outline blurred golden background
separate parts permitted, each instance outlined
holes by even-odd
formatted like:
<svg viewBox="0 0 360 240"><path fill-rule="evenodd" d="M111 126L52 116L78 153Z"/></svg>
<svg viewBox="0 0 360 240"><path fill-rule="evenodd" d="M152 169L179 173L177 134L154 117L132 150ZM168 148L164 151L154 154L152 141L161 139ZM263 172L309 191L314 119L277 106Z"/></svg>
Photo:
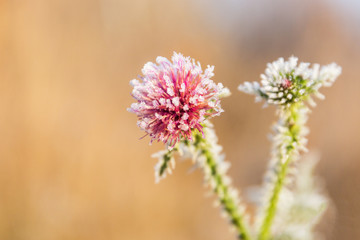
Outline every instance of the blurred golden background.
<svg viewBox="0 0 360 240"><path fill-rule="evenodd" d="M317 173L322 176L334 205L320 228L327 240L360 239L360 173L360 93L360 17L360 2L353 0L306 1L228 0L179 0L175 1L159 0L2 0L0 6L0 240L138 240L186 240L190 239L225 240L235 239L227 224L219 215L219 209L212 207L213 197L206 197L200 170L189 174L190 161L178 162L176 172L158 185L154 184L153 167L156 161L149 156L163 147L159 144L148 146L149 139L139 140L143 133L136 127L136 116L125 110L132 102L129 81L140 74L142 66L148 61L155 61L156 56L170 57L175 50L198 60L204 65L215 65L215 80L230 88L233 95L223 101L224 113L214 120L217 132L232 167L230 173L236 186L247 192L245 187L260 184L269 154L270 144L267 138L274 115L274 108L262 109L262 104L254 104L254 98L237 91L237 86L244 81L258 80L267 63L281 56L286 58L293 54L304 61L326 64L334 61L343 67L343 73L333 87L322 91L326 96L326 101L319 101L310 118L309 150L320 150L322 157Z"/></svg>

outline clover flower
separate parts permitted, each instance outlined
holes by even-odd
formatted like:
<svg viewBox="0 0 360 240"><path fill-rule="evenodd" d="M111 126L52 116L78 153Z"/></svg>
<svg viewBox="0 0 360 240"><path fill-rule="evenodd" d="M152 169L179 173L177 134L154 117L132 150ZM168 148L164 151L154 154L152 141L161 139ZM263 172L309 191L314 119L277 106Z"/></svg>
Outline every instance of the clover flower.
<svg viewBox="0 0 360 240"><path fill-rule="evenodd" d="M240 85L238 89L246 93L255 94L257 102L258 100L265 99L267 103L285 106L289 106L293 103L305 100L308 100L310 104L315 104L309 95L313 93L319 98L323 98L323 95L318 92L319 88L323 86L330 87L341 72L341 67L340 67L334 63L324 66L320 68L320 64L314 64L311 68L309 63L305 63L301 62L298 66L298 58L293 56L287 61L280 57L278 60L268 64L264 74L261 74L261 85L257 82L249 83L251 82L245 82L244 84Z"/></svg>
<svg viewBox="0 0 360 240"><path fill-rule="evenodd" d="M172 62L163 57L157 57L156 64L151 62L146 63L142 70L143 76L139 77L141 81L134 79L130 83L134 88L131 95L138 101L132 104L128 111L135 113L138 117L138 126L150 136L151 142L155 140L169 144L170 148L174 147L176 143L183 139L192 140L192 131L196 129L203 134L202 125L205 120L218 115L223 111L220 104L220 97L230 94L228 89L223 87L222 83L216 84L212 81L214 66L210 66L203 72L199 62L195 63L195 60L177 53L172 56Z"/></svg>

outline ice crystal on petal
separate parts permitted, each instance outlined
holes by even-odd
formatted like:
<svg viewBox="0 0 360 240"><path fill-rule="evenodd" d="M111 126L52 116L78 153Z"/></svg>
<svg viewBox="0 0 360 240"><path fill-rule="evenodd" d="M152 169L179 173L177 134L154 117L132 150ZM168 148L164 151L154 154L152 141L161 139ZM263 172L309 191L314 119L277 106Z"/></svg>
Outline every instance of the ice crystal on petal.
<svg viewBox="0 0 360 240"><path fill-rule="evenodd" d="M213 71L215 66L210 66L203 72L199 63L195 64L195 60L178 53L174 53L172 57L172 62L163 57L157 57L156 64L151 62L146 63L142 70L143 76L139 78L143 81L134 80L129 83L133 86L132 96L138 101L132 104L128 111L137 114L139 121L137 125L150 136L151 140L162 141L172 147L181 140L192 140L192 131L196 129L203 134L202 122L223 112L220 103L220 98L230 94L229 90L221 84L216 85L210 78L214 76Z"/></svg>
<svg viewBox="0 0 360 240"><path fill-rule="evenodd" d="M304 100L308 100L312 104L312 100L309 94L313 94L317 97L324 97L318 92L319 88L323 86L328 87L332 85L341 72L341 67L333 63L322 67L318 64L314 64L311 68L309 63L303 63L297 64L298 58L292 56L285 62L283 58L279 58L278 60L268 64L264 74L260 74L261 80L261 85L257 82L246 82L238 87L239 90L249 94L253 94L256 95L256 100L265 99L267 103L276 105L289 106L290 104Z"/></svg>

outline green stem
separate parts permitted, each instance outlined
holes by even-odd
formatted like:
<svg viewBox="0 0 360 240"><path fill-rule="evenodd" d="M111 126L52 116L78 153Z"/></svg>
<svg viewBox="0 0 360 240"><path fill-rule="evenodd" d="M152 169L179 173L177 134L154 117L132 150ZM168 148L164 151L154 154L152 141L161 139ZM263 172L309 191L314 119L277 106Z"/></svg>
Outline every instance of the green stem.
<svg viewBox="0 0 360 240"><path fill-rule="evenodd" d="M260 232L259 240L265 240L269 239L270 230L276 211L280 193L284 185L284 181L287 174L287 172L288 166L290 162L290 158L288 158L285 163L282 163L279 170L271 198L270 197L270 202L269 206L267 210L267 213L262 224Z"/></svg>
<svg viewBox="0 0 360 240"><path fill-rule="evenodd" d="M267 240L270 238L271 228L277 209L280 193L284 186L284 183L286 178L289 165L294 157L295 151L295 147L297 146L303 124L300 119L299 109L305 106L296 104L288 108L283 110L283 112L279 114L282 118L282 126L287 128L286 132L278 133L284 135L290 137L290 140L282 142L277 147L275 145L278 168L277 167L276 177L269 202L262 224L260 228L260 232L258 240ZM281 150L285 148L285 152Z"/></svg>
<svg viewBox="0 0 360 240"><path fill-rule="evenodd" d="M216 160L216 154L215 157L211 150L212 145L208 143L206 139L203 139L201 135L199 134L194 137L196 138L195 143L196 148L200 150L201 154L206 158L206 165L210 171L210 176L211 180L215 183L213 190L217 196L224 210L227 214L238 233L238 238L244 240L250 240L250 235L245 224L243 215L239 209L236 199L230 194L233 190L231 186L224 181L224 175L219 172L219 168L218 163Z"/></svg>
<svg viewBox="0 0 360 240"><path fill-rule="evenodd" d="M168 165L171 160L173 156L173 153L177 151L177 148L175 148L171 150L166 153L163 157L163 162L160 167L159 174L159 176L162 176L165 172L168 167L169 167Z"/></svg>

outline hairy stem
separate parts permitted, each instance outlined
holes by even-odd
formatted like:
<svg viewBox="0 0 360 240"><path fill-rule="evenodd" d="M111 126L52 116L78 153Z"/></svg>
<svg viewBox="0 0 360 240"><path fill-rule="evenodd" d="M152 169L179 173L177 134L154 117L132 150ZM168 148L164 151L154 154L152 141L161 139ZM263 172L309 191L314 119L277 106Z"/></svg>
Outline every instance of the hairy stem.
<svg viewBox="0 0 360 240"><path fill-rule="evenodd" d="M288 166L290 162L290 158L289 158L284 162L286 163L281 163L278 175L274 185L273 192L271 196L269 205L267 210L267 214L266 214L261 227L259 238L259 240L265 240L269 239L271 225L275 216L276 211L280 193L284 185L284 181L286 177Z"/></svg>
<svg viewBox="0 0 360 240"><path fill-rule="evenodd" d="M161 165L160 166L159 172L159 176L162 176L165 172L168 169L169 165L170 162L173 157L174 152L175 152L178 150L175 148L169 151L165 154L164 153L163 160L163 161Z"/></svg>
<svg viewBox="0 0 360 240"><path fill-rule="evenodd" d="M298 111L307 108L303 105L295 104L287 108L284 108L280 114L279 128L281 129L275 137L274 144L274 156L276 159L276 163L275 178L266 210L260 229L260 233L258 237L259 240L268 240L270 237L272 224L277 210L280 193L284 186L287 175L289 165L298 153L299 140L304 136L304 124L306 120L306 117L301 115L305 111Z"/></svg>
<svg viewBox="0 0 360 240"><path fill-rule="evenodd" d="M225 178L227 178L224 174L220 169L221 160L218 159L219 155L212 149L217 146L211 146L215 143L210 143L207 139L203 139L201 135L197 134L195 137L195 147L199 150L200 154L204 157L204 164L203 162L204 173L207 179L212 187L214 192L217 196L221 205L228 216L230 220L232 225L235 227L238 234L238 238L244 240L251 240L250 235L247 229L242 211L240 209L239 205L239 201L235 193L234 195L235 190Z"/></svg>

